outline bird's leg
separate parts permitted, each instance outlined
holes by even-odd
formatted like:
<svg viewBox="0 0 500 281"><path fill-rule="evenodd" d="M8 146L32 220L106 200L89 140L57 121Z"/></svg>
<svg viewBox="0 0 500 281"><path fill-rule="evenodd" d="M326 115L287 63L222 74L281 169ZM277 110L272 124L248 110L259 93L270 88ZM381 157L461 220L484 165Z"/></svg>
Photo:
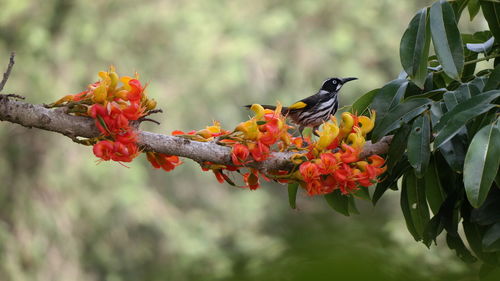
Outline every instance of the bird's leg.
<svg viewBox="0 0 500 281"><path fill-rule="evenodd" d="M313 134L318 137L320 137L318 133L316 131L318 130L319 126L317 126L313 127L312 131L313 129Z"/></svg>
<svg viewBox="0 0 500 281"><path fill-rule="evenodd" d="M303 140L304 140L303 131L305 128L304 126L299 125L299 130L298 128L301 137L302 139Z"/></svg>

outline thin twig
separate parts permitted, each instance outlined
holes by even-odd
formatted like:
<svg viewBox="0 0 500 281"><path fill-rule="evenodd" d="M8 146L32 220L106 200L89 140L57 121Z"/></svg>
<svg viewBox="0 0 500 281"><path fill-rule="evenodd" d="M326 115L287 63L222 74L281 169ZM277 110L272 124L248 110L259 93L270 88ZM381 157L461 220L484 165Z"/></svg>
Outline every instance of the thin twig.
<svg viewBox="0 0 500 281"><path fill-rule="evenodd" d="M467 61L463 64L466 65L467 65L475 63L482 61L491 59L495 58L500 57L500 54L496 53L498 54L492 54L488 56L484 56L484 57L473 60Z"/></svg>
<svg viewBox="0 0 500 281"><path fill-rule="evenodd" d="M2 91L5 85L6 84L11 72L15 62L14 58L15 56L15 52L12 52L10 56L10 58L8 66L6 71L3 75L3 78L1 82L0 83L0 92Z"/></svg>
<svg viewBox="0 0 500 281"><path fill-rule="evenodd" d="M20 95L14 94L8 94L4 95L1 95L8 98L13 98L23 100L25 99L25 97Z"/></svg>
<svg viewBox="0 0 500 281"><path fill-rule="evenodd" d="M161 109L156 109L148 111L146 115L144 117L157 113L163 113L163 110Z"/></svg>
<svg viewBox="0 0 500 281"><path fill-rule="evenodd" d="M161 123L155 120L149 118L145 118L143 117L137 120L142 123L143 122L148 121L154 123L158 125L161 125Z"/></svg>

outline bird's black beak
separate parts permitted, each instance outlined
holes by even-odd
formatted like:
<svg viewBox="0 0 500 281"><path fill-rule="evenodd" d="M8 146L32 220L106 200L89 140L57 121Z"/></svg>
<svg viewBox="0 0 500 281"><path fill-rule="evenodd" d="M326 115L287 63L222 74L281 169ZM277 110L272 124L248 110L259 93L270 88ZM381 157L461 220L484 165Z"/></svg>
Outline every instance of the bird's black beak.
<svg viewBox="0 0 500 281"><path fill-rule="evenodd" d="M343 78L342 81L343 84L353 80L357 80L359 78L351 77L346 77L348 78Z"/></svg>

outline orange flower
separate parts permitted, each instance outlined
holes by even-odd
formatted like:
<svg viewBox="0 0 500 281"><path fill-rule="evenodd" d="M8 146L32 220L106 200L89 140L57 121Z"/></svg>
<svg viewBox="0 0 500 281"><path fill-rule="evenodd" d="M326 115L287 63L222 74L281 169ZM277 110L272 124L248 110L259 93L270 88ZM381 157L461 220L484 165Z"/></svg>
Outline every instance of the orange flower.
<svg viewBox="0 0 500 281"><path fill-rule="evenodd" d="M245 165L246 163L245 161L248 157L250 152L249 151L248 147L242 144L236 143L232 148L231 159L232 157L232 162L236 165Z"/></svg>
<svg viewBox="0 0 500 281"><path fill-rule="evenodd" d="M182 164L178 156L174 156L160 153L151 152L147 152L147 157L148 161L152 164L153 167L158 169L160 168L168 172L172 170L176 167Z"/></svg>
<svg viewBox="0 0 500 281"><path fill-rule="evenodd" d="M138 103L133 103L121 110L124 117L129 120L137 120L144 115L145 108L141 107Z"/></svg>
<svg viewBox="0 0 500 281"><path fill-rule="evenodd" d="M264 161L269 155L269 147L265 145L259 141L258 140L256 144L253 143L249 144L250 152L252 156L252 158L256 161Z"/></svg>
<svg viewBox="0 0 500 281"><path fill-rule="evenodd" d="M195 135L196 133L196 131L194 130L187 132L187 133L180 130L174 130L176 131L172 131L171 135L173 136L186 135Z"/></svg>
<svg viewBox="0 0 500 281"><path fill-rule="evenodd" d="M93 146L93 152L95 156L102 159L102 160L107 161L111 159L111 156L113 152L113 142L108 140L104 140L97 143Z"/></svg>
<svg viewBox="0 0 500 281"><path fill-rule="evenodd" d="M359 151L348 145L344 144L342 144L342 149L343 147L344 151L345 152L341 153L341 157L342 162L346 163L350 163L355 162L359 159L358 157Z"/></svg>
<svg viewBox="0 0 500 281"><path fill-rule="evenodd" d="M243 177L245 184L246 182L246 187L251 188L249 189L254 190L260 187L259 179L258 175L258 171L255 169L251 169L250 172L244 174Z"/></svg>
<svg viewBox="0 0 500 281"><path fill-rule="evenodd" d="M319 169L322 174L330 174L334 172L337 168L337 160L335 156L331 153L322 153L320 156L321 161L318 164Z"/></svg>
<svg viewBox="0 0 500 281"><path fill-rule="evenodd" d="M260 131L263 132L259 137L259 141L264 144L269 146L273 144L279 139L280 135L280 131L278 125L278 119L272 119L265 124L260 126Z"/></svg>
<svg viewBox="0 0 500 281"><path fill-rule="evenodd" d="M115 142L106 140L96 143L93 147L93 151L96 157L100 158L105 161L111 160L121 162L130 162L139 154L137 144L133 143L124 144L120 142Z"/></svg>
<svg viewBox="0 0 500 281"><path fill-rule="evenodd" d="M307 182L319 179L320 175L320 171L319 167L315 164L309 161L302 163L299 168L299 170L305 182Z"/></svg>
<svg viewBox="0 0 500 281"><path fill-rule="evenodd" d="M131 89L129 91L127 95L128 100L133 102L135 101L136 102L140 101L143 95L143 89L141 84L139 80L135 79L131 79L128 81L128 85L129 85Z"/></svg>
<svg viewBox="0 0 500 281"><path fill-rule="evenodd" d="M138 156L139 152L137 145L134 143L130 143L126 144L119 142L114 142L113 154L111 158L111 160L121 162L131 162L134 158Z"/></svg>

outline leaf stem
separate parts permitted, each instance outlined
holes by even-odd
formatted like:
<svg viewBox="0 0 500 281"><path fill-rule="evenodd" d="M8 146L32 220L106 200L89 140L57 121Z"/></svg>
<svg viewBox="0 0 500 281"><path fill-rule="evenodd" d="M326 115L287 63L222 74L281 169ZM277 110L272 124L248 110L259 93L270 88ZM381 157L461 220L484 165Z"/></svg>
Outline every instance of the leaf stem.
<svg viewBox="0 0 500 281"><path fill-rule="evenodd" d="M475 63L482 61L487 60L494 58L500 57L500 54L492 54L492 55L481 57L483 58L474 59L476 60L467 61L463 64L466 65L467 65Z"/></svg>

